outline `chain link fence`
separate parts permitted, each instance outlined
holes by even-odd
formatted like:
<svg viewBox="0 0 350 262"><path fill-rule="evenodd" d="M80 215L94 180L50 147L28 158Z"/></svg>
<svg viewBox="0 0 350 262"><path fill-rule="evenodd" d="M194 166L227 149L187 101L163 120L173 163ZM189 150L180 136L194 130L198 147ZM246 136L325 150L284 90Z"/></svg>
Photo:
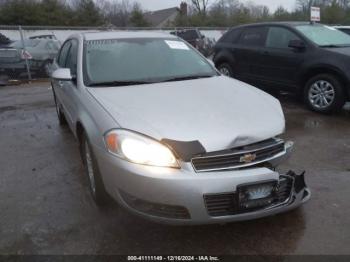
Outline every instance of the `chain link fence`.
<svg viewBox="0 0 350 262"><path fill-rule="evenodd" d="M209 56L215 43L228 28L126 28L104 27L61 27L23 26L0 26L0 85L6 85L10 83L27 82L38 79L48 79L50 72L50 66L59 51L61 45L71 34L80 32L93 31L150 31L160 31L177 35L186 40L206 56Z"/></svg>

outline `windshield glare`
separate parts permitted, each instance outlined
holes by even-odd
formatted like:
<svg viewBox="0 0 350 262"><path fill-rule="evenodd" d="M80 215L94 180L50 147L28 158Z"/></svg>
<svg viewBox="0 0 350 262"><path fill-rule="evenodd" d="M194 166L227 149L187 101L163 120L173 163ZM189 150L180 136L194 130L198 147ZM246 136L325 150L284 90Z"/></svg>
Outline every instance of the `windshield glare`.
<svg viewBox="0 0 350 262"><path fill-rule="evenodd" d="M334 45L335 46L346 46L350 45L350 36L334 28L326 26L318 25L304 25L300 26L297 26L296 29L300 31L303 34L309 39L315 43L320 46Z"/></svg>
<svg viewBox="0 0 350 262"><path fill-rule="evenodd" d="M217 74L210 64L187 44L177 39L163 39L143 38L141 39L94 40L86 41L84 49L85 63L84 78L87 85L112 82L158 82L173 78L193 76L213 76Z"/></svg>

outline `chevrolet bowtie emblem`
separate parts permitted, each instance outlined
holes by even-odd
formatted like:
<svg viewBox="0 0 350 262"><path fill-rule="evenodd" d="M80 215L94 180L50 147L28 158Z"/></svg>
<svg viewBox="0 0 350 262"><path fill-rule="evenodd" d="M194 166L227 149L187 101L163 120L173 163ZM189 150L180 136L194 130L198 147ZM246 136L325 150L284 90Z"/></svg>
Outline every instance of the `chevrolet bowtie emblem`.
<svg viewBox="0 0 350 262"><path fill-rule="evenodd" d="M245 164L253 162L256 158L256 154L245 154L245 155L240 157L240 162L243 163L247 163Z"/></svg>

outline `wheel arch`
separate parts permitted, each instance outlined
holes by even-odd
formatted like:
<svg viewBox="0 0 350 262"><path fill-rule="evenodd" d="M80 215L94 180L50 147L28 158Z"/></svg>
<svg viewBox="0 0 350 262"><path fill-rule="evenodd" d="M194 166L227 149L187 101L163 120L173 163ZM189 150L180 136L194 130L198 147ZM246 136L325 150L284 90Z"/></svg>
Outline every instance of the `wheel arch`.
<svg viewBox="0 0 350 262"><path fill-rule="evenodd" d="M308 82L308 80L315 76L322 74L329 74L334 76L338 78L339 80L343 85L344 92L347 96L347 100L348 99L350 98L350 94L349 81L345 75L337 68L329 66L318 66L309 69L302 74L300 78L300 88L299 92L301 93L304 91L306 83Z"/></svg>
<svg viewBox="0 0 350 262"><path fill-rule="evenodd" d="M227 63L231 65L232 66L234 64L235 60L232 54L231 55L228 51L224 51L220 53L219 53L214 57L213 61L216 67L223 63Z"/></svg>

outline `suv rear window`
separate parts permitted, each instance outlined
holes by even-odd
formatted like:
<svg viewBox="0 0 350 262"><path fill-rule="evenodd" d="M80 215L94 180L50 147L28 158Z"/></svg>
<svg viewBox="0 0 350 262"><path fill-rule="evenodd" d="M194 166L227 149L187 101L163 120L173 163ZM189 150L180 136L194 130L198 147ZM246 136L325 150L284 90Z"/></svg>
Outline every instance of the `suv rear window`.
<svg viewBox="0 0 350 262"><path fill-rule="evenodd" d="M242 33L239 40L239 44L245 45L248 46L264 46L266 38L267 27L249 27L247 28L245 28Z"/></svg>
<svg viewBox="0 0 350 262"><path fill-rule="evenodd" d="M237 42L238 39L242 31L242 29L233 29L224 34L220 40L220 42L230 43L234 43Z"/></svg>

